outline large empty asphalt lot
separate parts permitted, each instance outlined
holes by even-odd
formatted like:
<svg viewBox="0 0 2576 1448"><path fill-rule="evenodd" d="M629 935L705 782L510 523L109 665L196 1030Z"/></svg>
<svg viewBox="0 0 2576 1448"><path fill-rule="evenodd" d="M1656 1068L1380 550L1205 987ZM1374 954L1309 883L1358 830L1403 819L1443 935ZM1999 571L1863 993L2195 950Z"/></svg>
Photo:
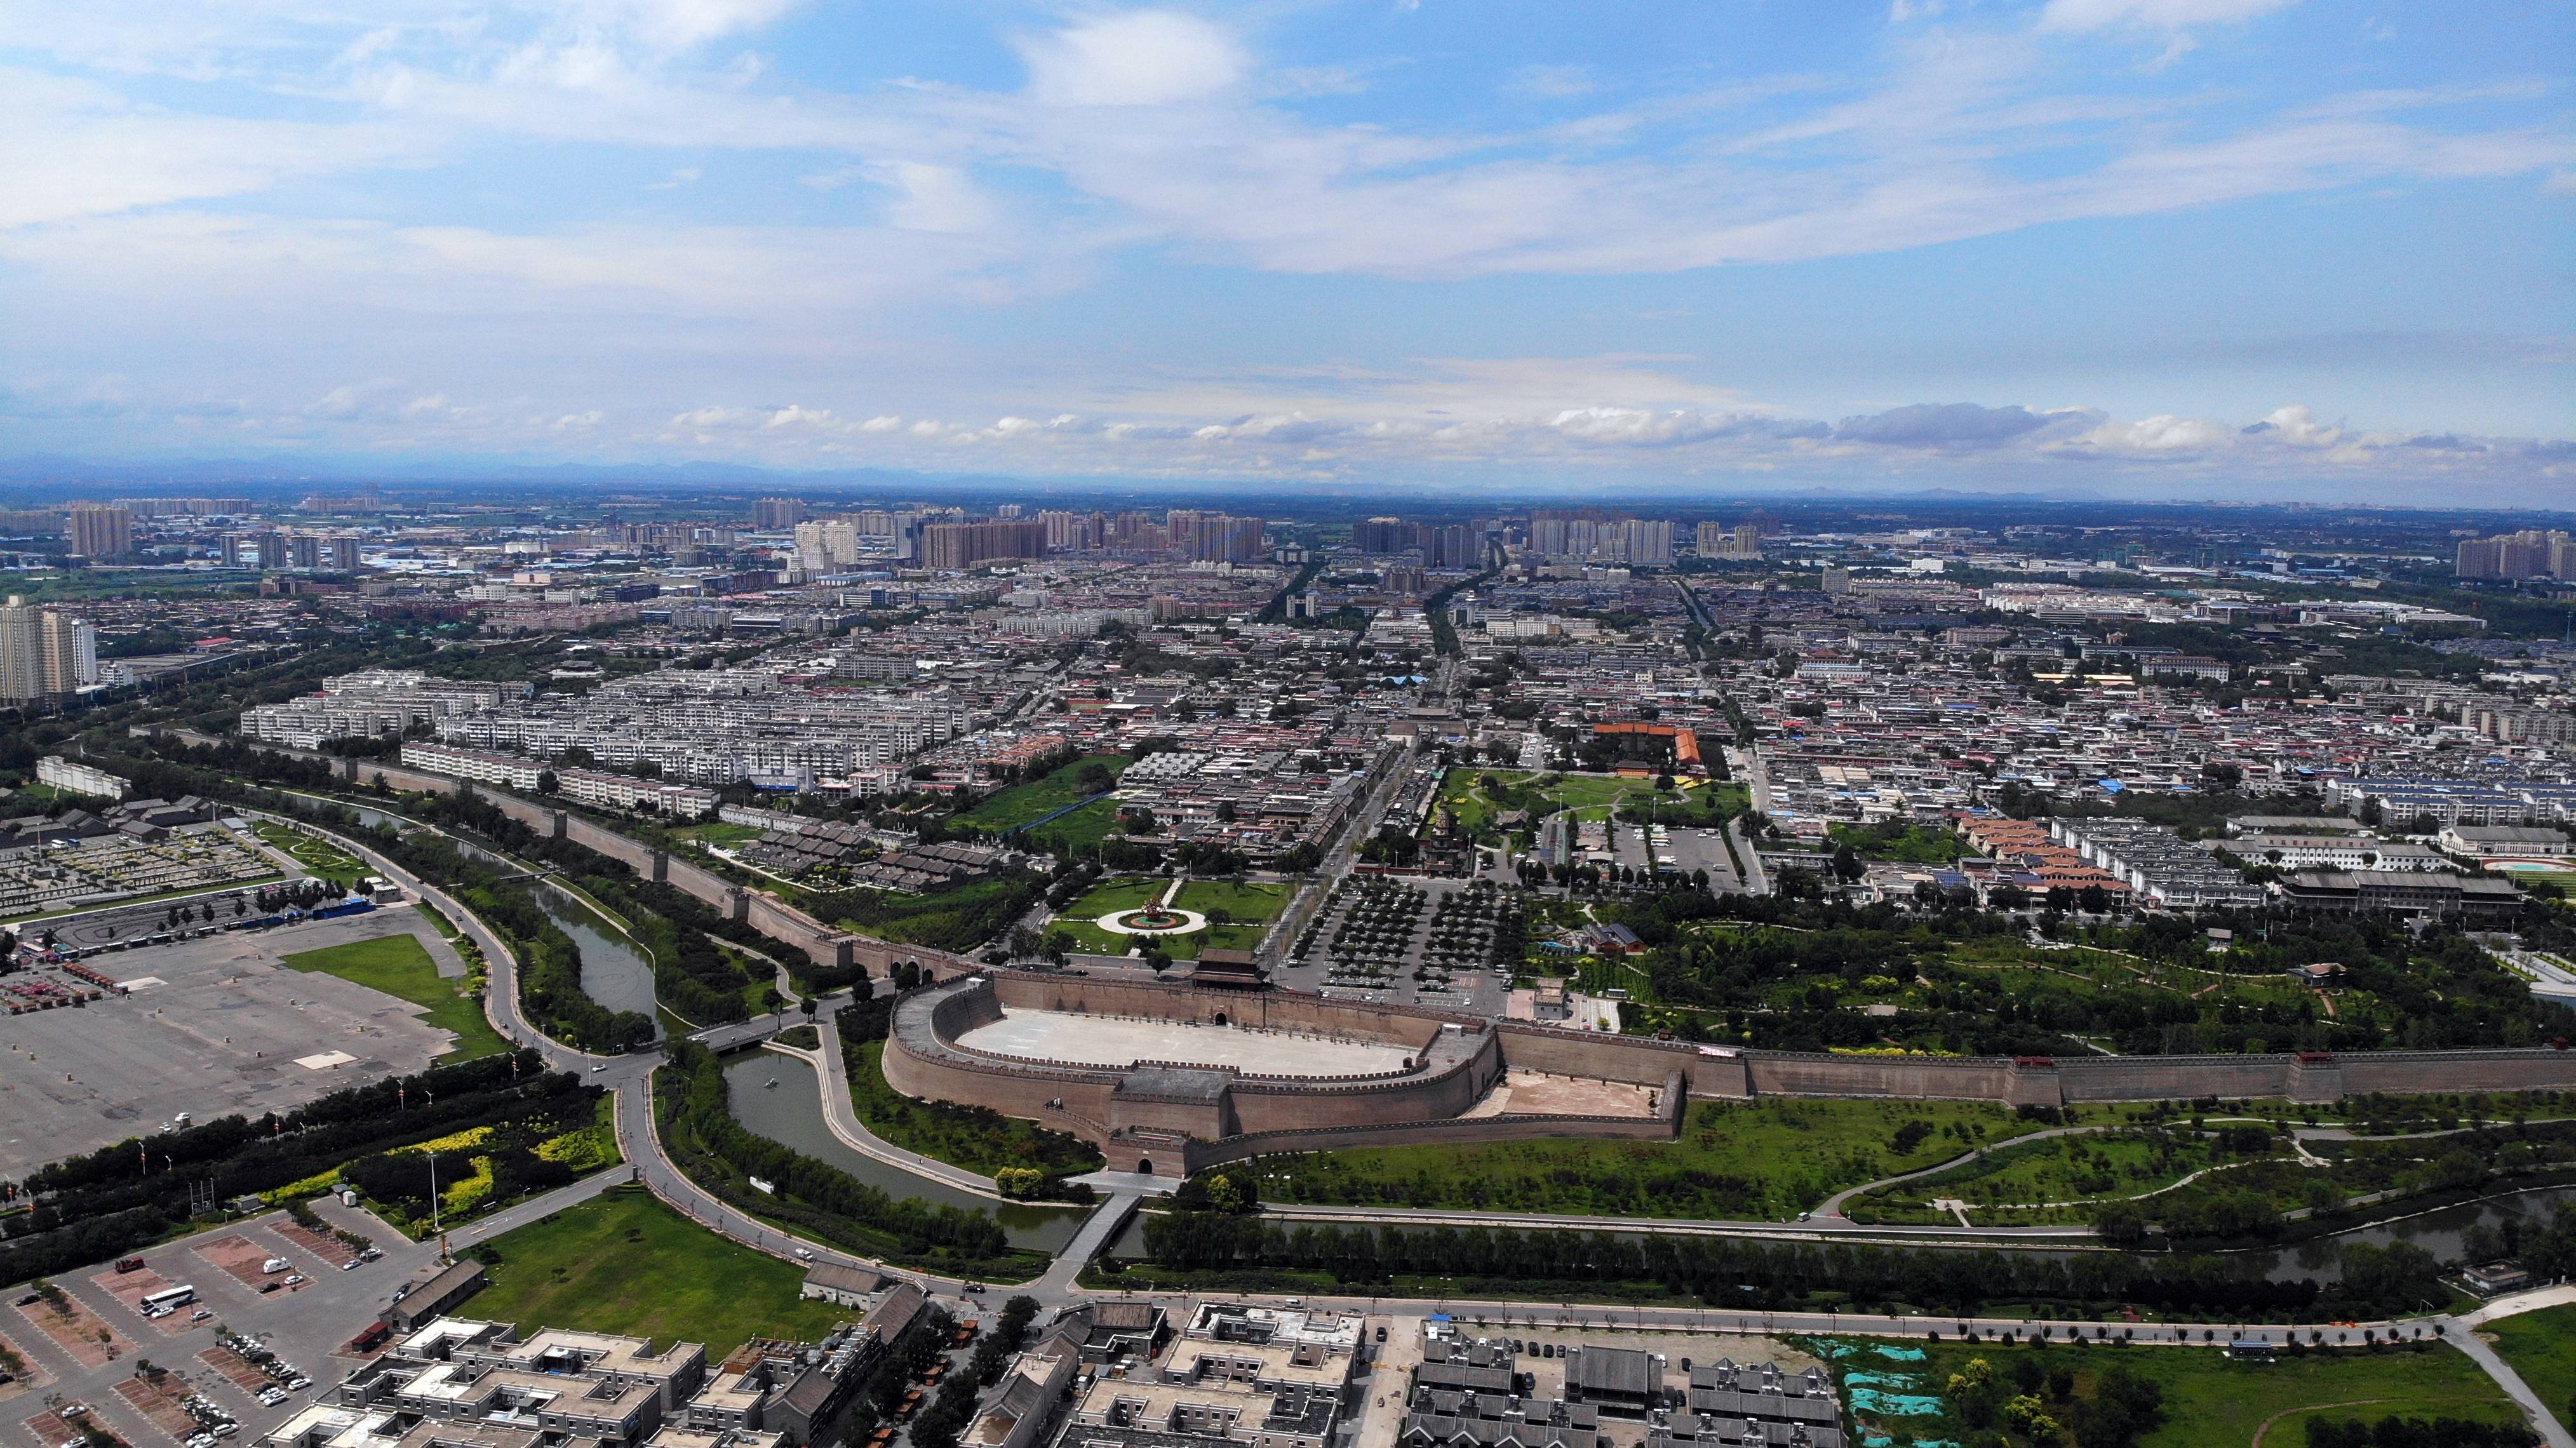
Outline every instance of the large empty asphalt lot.
<svg viewBox="0 0 2576 1448"><path fill-rule="evenodd" d="M446 970L461 973L462 964L415 909L405 905L354 917L218 935L94 956L85 963L123 981L154 978L162 982L86 1006L0 1017L0 1178L21 1178L34 1166L153 1131L182 1110L202 1121L226 1114L288 1109L341 1087L422 1068L451 1044L451 1033L419 1023L420 1008L327 975L292 971L277 964L277 956L393 933L415 933ZM297 1059L345 1052L349 1061L314 1070Z"/></svg>

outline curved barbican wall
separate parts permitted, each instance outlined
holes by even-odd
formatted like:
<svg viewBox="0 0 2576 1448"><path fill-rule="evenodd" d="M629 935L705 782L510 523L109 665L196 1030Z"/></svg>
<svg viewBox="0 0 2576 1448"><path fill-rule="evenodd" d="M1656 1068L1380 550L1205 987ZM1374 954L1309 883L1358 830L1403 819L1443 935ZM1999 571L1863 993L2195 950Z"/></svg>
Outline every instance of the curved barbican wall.
<svg viewBox="0 0 2576 1448"><path fill-rule="evenodd" d="M1352 1084L1324 1081L1299 1083L1268 1079L1238 1079L1231 1092L1233 1114L1241 1133L1276 1133L1330 1126L1388 1125L1431 1122L1472 1131L1479 1122L1454 1120L1472 1108L1505 1072L1496 1034L1486 1031L1461 1039L1461 1048L1445 1061L1436 1051L1426 1069L1405 1078Z"/></svg>
<svg viewBox="0 0 2576 1448"><path fill-rule="evenodd" d="M881 1068L890 1086L908 1096L977 1105L1081 1135L1097 1144L1106 1139L1114 1099L1123 1072L1068 1065L1045 1065L969 1055L951 1048L955 1034L1001 1018L990 980L967 979L915 990L897 1002Z"/></svg>
<svg viewBox="0 0 2576 1448"><path fill-rule="evenodd" d="M1371 1039L1401 1045L1422 1034L1421 1065L1389 1078L1299 1080L1249 1076L1218 1068L1226 1084L1222 1100L1150 1112L1132 1088L1128 1069L1002 1056L959 1045L962 1034L998 1020L1014 995L1023 1009L1065 1010L1115 1003L1123 1016L1213 1022L1220 1005L1272 1022L1268 1028L1311 1031L1352 1014L1346 1005L1309 1001L1330 1009L1310 1012L1292 1000L1279 1010L1248 1010L1257 999L1170 987L1095 991L1100 982L1058 982L1019 973L1002 973L916 991L899 1002L882 1068L890 1085L905 1094L979 1105L1070 1131L1109 1149L1118 1124L1152 1121L1206 1140L1252 1133L1275 1139L1325 1127L1439 1125L1472 1136L1483 1123L1458 1121L1504 1073L1498 1035L1490 1030L1450 1033L1435 1019L1404 1014L1375 1022ZM1496 1129L1525 1134L1519 1125Z"/></svg>

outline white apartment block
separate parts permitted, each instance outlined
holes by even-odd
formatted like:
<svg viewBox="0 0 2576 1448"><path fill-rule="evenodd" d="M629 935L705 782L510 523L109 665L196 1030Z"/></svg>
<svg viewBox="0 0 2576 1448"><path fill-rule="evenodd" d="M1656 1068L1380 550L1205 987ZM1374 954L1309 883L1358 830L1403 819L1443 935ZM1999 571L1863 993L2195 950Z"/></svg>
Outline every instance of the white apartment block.
<svg viewBox="0 0 2576 1448"><path fill-rule="evenodd" d="M701 818L715 813L721 801L713 791L656 779L646 779L588 769L566 767L552 770L560 796L591 807L663 813L685 818ZM550 767L533 758L416 740L405 745L401 762L415 768L524 792L535 792Z"/></svg>

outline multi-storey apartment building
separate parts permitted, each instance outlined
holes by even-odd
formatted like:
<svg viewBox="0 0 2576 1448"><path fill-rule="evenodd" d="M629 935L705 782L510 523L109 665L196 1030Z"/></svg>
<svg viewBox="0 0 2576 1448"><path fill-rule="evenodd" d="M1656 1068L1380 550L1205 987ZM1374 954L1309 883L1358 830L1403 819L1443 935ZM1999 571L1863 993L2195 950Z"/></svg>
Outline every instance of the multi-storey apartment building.
<svg viewBox="0 0 2576 1448"><path fill-rule="evenodd" d="M95 626L77 617L27 602L22 596L12 596L0 608L0 703L31 703L61 699L99 680Z"/></svg>

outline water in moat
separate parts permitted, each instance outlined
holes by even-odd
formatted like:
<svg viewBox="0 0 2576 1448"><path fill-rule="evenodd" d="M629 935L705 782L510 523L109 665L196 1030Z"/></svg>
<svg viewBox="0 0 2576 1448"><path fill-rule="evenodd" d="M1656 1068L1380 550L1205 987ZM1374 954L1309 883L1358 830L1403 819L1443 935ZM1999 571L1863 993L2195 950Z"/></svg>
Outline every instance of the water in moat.
<svg viewBox="0 0 2576 1448"><path fill-rule="evenodd" d="M2507 1221L2520 1221L2526 1230L2545 1223L2559 1204L2576 1204L2576 1188L2537 1188L2489 1200L2442 1208L2400 1220L2357 1228L2257 1255L2269 1280L2284 1281L2312 1278L2323 1284L2340 1281L2339 1247L2360 1243L2383 1247L2400 1241L2417 1245L2445 1263L2461 1258L2464 1234L2475 1225L2500 1230Z"/></svg>
<svg viewBox="0 0 2576 1448"><path fill-rule="evenodd" d="M581 981L584 992L609 1011L632 1011L655 1019L657 1039L663 1034L656 1010L654 978L650 961L630 942L591 911L548 882L532 892L541 910L578 945L581 957Z"/></svg>
<svg viewBox="0 0 2576 1448"><path fill-rule="evenodd" d="M833 1134L823 1116L816 1069L804 1060L755 1048L730 1061L725 1068L731 1112L748 1129L832 1165L899 1198L915 1198L994 1214L1013 1247L1056 1252L1072 1241L1088 1213L1078 1209L1002 1205L879 1161L850 1147Z"/></svg>

